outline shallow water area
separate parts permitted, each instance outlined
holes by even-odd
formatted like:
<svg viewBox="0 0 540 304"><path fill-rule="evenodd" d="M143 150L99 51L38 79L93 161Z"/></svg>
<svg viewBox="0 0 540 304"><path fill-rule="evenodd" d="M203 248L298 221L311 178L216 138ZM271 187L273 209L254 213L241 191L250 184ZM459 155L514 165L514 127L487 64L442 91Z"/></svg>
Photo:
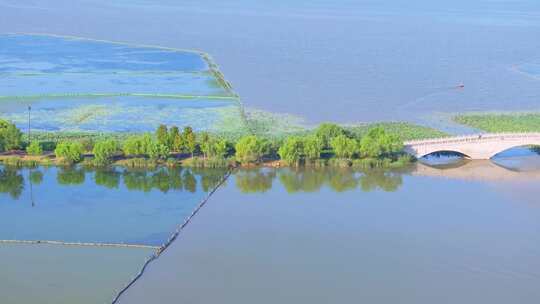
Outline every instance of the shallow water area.
<svg viewBox="0 0 540 304"><path fill-rule="evenodd" d="M27 128L29 123L33 131L54 132L142 132L153 131L160 124L183 126L190 125L197 131L244 132L246 127L242 121L243 114L238 98L224 80L209 56L199 52L118 43L105 41L49 35L22 35L9 34L0 36L0 117L16 122L18 127Z"/></svg>
<svg viewBox="0 0 540 304"><path fill-rule="evenodd" d="M123 132L130 133L154 131L160 124L175 125L180 127L190 125L195 131L236 132L244 132L246 129L238 103L231 100L214 100L201 98L187 99L180 99L161 97L111 96L107 97L65 97L30 99L18 99L0 100L0 109L3 118L13 122L20 128L24 130L28 128L28 106L32 107L30 122L33 131L50 132L58 131L67 132Z"/></svg>
<svg viewBox="0 0 540 304"><path fill-rule="evenodd" d="M471 161L476 170L466 168L437 169L420 164L401 171L356 171L338 169L312 170L242 170L235 173L224 187L220 188L181 236L147 271L146 275L130 289L121 303L146 303L158 297L164 302L213 303L279 303L298 302L321 303L337 302L402 303L450 303L508 303L518 299L520 303L536 303L540 295L537 287L540 282L540 239L538 235L540 213L538 179L526 178L527 183L512 171L507 179L503 179L505 169L491 163Z"/></svg>

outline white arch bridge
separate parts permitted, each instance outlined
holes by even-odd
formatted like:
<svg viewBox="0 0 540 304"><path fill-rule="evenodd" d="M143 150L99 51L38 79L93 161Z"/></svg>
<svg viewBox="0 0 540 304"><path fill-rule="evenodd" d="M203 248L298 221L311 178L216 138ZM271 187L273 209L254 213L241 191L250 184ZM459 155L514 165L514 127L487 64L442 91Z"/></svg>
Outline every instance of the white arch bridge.
<svg viewBox="0 0 540 304"><path fill-rule="evenodd" d="M408 141L404 143L404 151L418 158L437 152L455 152L463 154L466 157L472 159L489 159L499 153L512 148L523 146L540 146L540 133L494 133L490 134L470 135L465 136L438 138L422 140Z"/></svg>

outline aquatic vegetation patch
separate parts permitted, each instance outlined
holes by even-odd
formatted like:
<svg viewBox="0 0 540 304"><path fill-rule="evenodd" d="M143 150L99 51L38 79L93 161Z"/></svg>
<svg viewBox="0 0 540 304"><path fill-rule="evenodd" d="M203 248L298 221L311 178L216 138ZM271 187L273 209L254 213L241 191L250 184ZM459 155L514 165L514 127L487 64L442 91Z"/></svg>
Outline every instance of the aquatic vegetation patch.
<svg viewBox="0 0 540 304"><path fill-rule="evenodd" d="M430 138L434 138L445 137L449 135L439 130L431 128L410 123L404 122L382 122L380 123L374 123L362 125L358 125L352 126L347 127L348 130L361 137L366 134L372 129L380 127L389 133L398 135L402 140L412 140Z"/></svg>
<svg viewBox="0 0 540 304"><path fill-rule="evenodd" d="M0 102L1 118L11 121L25 131L28 127L28 106L32 106L30 122L32 130L38 132L53 132L62 133L66 132L107 133L137 133L154 131L160 124L175 125L181 127L189 125L197 131L244 133L248 130L243 119L240 107L237 101L200 99L182 100L171 98L154 98L123 96L115 97L31 99L26 102L19 100L8 102Z"/></svg>
<svg viewBox="0 0 540 304"><path fill-rule="evenodd" d="M38 132L86 132L91 133L124 132L138 133L152 130L160 123L182 126L191 125L194 129L204 131L216 131L225 128L229 132L243 133L246 126L241 126L243 120L241 107L236 95L210 56L202 52L117 43L105 41L47 35L10 35L0 35L0 76L3 80L0 84L0 112L3 118L13 121L20 127L28 125L28 106L32 107L31 128Z"/></svg>
<svg viewBox="0 0 540 304"><path fill-rule="evenodd" d="M540 132L540 113L479 113L477 114L464 114L458 115L453 118L455 122L488 132Z"/></svg>

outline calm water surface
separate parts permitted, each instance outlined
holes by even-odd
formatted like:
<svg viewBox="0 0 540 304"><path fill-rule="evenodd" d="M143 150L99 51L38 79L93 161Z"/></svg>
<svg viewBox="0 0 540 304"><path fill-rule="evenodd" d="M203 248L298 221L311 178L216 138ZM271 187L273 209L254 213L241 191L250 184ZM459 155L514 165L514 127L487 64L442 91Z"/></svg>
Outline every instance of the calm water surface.
<svg viewBox="0 0 540 304"><path fill-rule="evenodd" d="M463 167L443 170L419 164L415 167L399 172L332 170L314 170L292 171L287 169L239 171L216 194L183 234L128 293L121 303L150 303L157 298L166 303L348 303L355 302L380 303L536 303L540 297L540 237L539 172L520 173L489 162L469 162Z"/></svg>
<svg viewBox="0 0 540 304"><path fill-rule="evenodd" d="M8 167L0 167L0 240L44 240L53 241L109 243L159 246L166 241L179 224L184 221L224 174L224 170L212 170L198 171L174 169L160 169L153 171L146 171L115 169L94 171L81 168L57 168L15 169Z"/></svg>
<svg viewBox="0 0 540 304"><path fill-rule="evenodd" d="M115 168L104 170L91 170L80 167L66 168L42 168L22 169L0 166L0 285L1 303L12 304L42 303L49 304L96 304L111 303L114 295L130 281L150 256L170 237L177 227L185 221L211 189L217 184L224 174L224 170L159 169L146 171ZM138 245L138 247L116 247L88 245L84 246L17 243L13 241L38 241L36 240L75 243L118 244Z"/></svg>
<svg viewBox="0 0 540 304"><path fill-rule="evenodd" d="M310 122L329 120L347 122L403 119L435 125L442 124L434 113L464 111L501 110L537 110L540 91L538 76L540 38L540 2L535 0L478 0L432 1L427 0L397 1L340 0L290 1L246 1L188 0L179 2L171 0L106 1L58 0L44 2L35 0L0 0L0 32L42 32L204 50L213 55L248 106L279 112L288 112L305 117ZM465 89L455 89L463 82Z"/></svg>

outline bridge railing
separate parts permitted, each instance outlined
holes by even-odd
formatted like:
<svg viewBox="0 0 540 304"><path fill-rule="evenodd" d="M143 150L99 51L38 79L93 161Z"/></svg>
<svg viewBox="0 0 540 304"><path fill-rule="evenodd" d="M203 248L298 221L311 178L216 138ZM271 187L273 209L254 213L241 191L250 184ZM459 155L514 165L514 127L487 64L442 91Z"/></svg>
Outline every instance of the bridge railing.
<svg viewBox="0 0 540 304"><path fill-rule="evenodd" d="M540 132L524 132L522 133L488 133L472 135L466 135L451 137L446 137L429 139L408 141L404 142L404 145L409 146L417 146L439 144L448 144L466 142L482 141L495 139L502 140L509 138L514 139L524 139L531 138L540 139Z"/></svg>

